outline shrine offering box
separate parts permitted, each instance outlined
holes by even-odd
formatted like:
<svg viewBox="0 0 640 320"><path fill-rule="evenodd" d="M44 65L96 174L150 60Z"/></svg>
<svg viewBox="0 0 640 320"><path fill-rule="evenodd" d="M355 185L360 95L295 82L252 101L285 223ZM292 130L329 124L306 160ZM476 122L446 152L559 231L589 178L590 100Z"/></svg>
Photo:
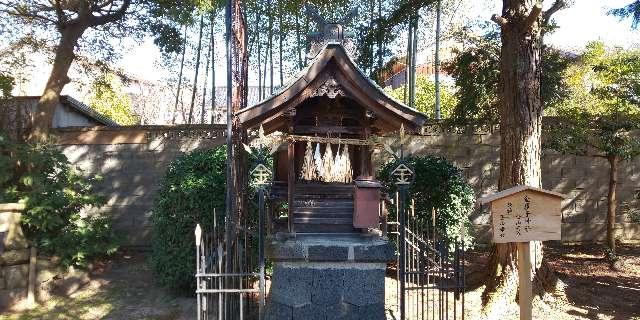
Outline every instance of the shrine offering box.
<svg viewBox="0 0 640 320"><path fill-rule="evenodd" d="M380 212L381 185L378 181L370 179L363 179L359 178L355 180L354 205L353 226L356 228L378 228Z"/></svg>

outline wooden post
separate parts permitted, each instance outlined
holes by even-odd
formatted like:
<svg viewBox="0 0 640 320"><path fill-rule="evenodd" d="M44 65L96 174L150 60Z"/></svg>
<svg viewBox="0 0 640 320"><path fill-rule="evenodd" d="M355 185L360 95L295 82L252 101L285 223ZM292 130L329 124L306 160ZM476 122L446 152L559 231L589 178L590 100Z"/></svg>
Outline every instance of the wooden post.
<svg viewBox="0 0 640 320"><path fill-rule="evenodd" d="M530 242L517 242L518 258L519 288L520 320L532 320L532 294L531 269Z"/></svg>
<svg viewBox="0 0 640 320"><path fill-rule="evenodd" d="M295 142L289 140L288 149L288 161L289 165L288 176L288 228L290 233L295 233L294 227L293 212L295 181Z"/></svg>
<svg viewBox="0 0 640 320"><path fill-rule="evenodd" d="M517 249L517 258L519 281L519 294L520 320L532 320L532 272L530 246L530 241L538 241L561 240L561 215L562 200L568 197L565 195L531 186L517 186L479 199L480 204L490 204L492 219L493 243L516 243Z"/></svg>
<svg viewBox="0 0 640 320"><path fill-rule="evenodd" d="M37 277L36 273L37 271L36 267L37 263L37 250L35 246L31 246L30 250L29 269L28 279L27 302L28 308L32 308L35 304L35 297L36 281Z"/></svg>

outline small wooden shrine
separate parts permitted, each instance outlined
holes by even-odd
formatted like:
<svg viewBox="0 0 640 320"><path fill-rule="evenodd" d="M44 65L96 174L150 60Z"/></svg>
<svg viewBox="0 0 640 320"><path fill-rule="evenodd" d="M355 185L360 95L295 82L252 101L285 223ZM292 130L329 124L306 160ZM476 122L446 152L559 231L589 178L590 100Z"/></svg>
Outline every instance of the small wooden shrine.
<svg viewBox="0 0 640 320"><path fill-rule="evenodd" d="M266 244L266 255L273 264L273 276L266 304L265 320L338 319L364 319L381 320L385 318L384 289L386 264L394 258L395 250L389 241L372 233L363 234L359 231L379 227L381 207L380 183L375 180L371 153L376 145L375 138L404 128L408 131L419 130L425 120L424 115L389 97L357 68L349 54L356 48L346 36L341 24L346 21L328 22L307 6L307 14L319 25L319 32L310 36L309 65L267 100L235 113L243 128L249 131L261 128L266 135L279 131L280 135L273 147L273 183L270 189L271 208L283 208L284 212L274 215L283 218L274 222L275 235Z"/></svg>
<svg viewBox="0 0 640 320"><path fill-rule="evenodd" d="M424 115L391 98L378 86L364 75L354 63L347 51L342 26L336 23L320 23L324 35L319 43L312 44L311 61L294 79L269 98L251 107L241 110L237 114L243 128L249 130L263 127L265 134L281 132L286 142L274 155L274 181L271 191L271 199L288 203L288 219L280 224L280 230L286 230L291 233L354 233L360 228L373 227L378 220L379 186L375 181L372 165L372 137L398 131L402 126L409 131L420 129L425 120Z"/></svg>

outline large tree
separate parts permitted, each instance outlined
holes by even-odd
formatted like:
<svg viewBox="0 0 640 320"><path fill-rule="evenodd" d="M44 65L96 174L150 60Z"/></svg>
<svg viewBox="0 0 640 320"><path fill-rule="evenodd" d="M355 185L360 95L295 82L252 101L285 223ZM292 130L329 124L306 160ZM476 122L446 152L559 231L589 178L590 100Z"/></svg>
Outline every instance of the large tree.
<svg viewBox="0 0 640 320"><path fill-rule="evenodd" d="M503 190L520 185L541 187L541 173L540 158L541 154L542 106L540 87L541 47L542 29L549 21L554 13L567 5L563 0L556 0L548 10L543 11L542 1L528 0L503 0L503 7L501 15L494 15L491 19L500 26L501 41L500 60L499 109L501 141L499 190ZM495 244L492 249L488 271L488 279L483 296L483 303L490 318L496 318L514 308L518 290L518 277L517 250L515 244ZM541 244L534 243L536 263L534 270L534 290L539 294L550 288L555 277L553 271L544 258Z"/></svg>
<svg viewBox="0 0 640 320"><path fill-rule="evenodd" d="M456 93L457 103L454 108L451 115L452 120L458 123L497 123L499 119L500 61L500 34L491 28L484 34L480 36L464 30L456 34L455 38L464 44L464 49L459 51L452 60L445 62L444 68L453 78L458 89ZM568 97L568 89L564 79L565 71L573 60L571 56L562 51L551 46L542 44L541 58L541 96L543 109L552 108L562 103Z"/></svg>
<svg viewBox="0 0 640 320"><path fill-rule="evenodd" d="M623 7L619 8L611 9L608 13L615 16L620 17L618 18L623 19L632 18L632 28L637 29L640 24L640 0L636 0Z"/></svg>
<svg viewBox="0 0 640 320"><path fill-rule="evenodd" d="M620 162L632 159L640 154L640 139L637 134L640 129L640 50L607 50L603 43L596 42L589 45L576 64L572 66L568 74L572 90L570 99L557 110L558 122L544 127L549 147L565 153L583 156L599 157L607 160L610 167L606 222L607 228L606 238L609 251L606 256L614 267L617 260L615 227L616 223L618 170Z"/></svg>
<svg viewBox="0 0 640 320"><path fill-rule="evenodd" d="M162 0L26 0L22 1L0 0L0 17L11 22L1 24L3 35L17 37L21 34L38 34L49 40L57 41L53 54L52 68L38 104L37 111L32 115L30 141L47 141L54 110L64 86L70 82L68 72L75 58L82 39L88 40L85 45L91 47L91 51L107 50L107 56L116 53L110 49L109 36L139 35L149 31L160 39L157 43L162 44L165 50L177 50L180 34L173 24L166 21L185 19L190 15L197 4L197 0L183 1L172 4Z"/></svg>

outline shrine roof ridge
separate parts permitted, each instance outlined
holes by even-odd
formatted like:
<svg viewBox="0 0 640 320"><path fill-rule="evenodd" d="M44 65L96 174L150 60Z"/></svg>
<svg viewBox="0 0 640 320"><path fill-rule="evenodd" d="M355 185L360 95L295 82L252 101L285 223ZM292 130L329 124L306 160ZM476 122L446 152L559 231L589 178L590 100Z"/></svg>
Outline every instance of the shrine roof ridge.
<svg viewBox="0 0 640 320"><path fill-rule="evenodd" d="M293 97L292 94L296 95L301 93L304 87L308 86L316 77L310 78L306 75L314 75L317 71L312 69L322 69L325 65L316 65L326 59L325 64L334 58L343 59L355 73L355 75L364 80L381 96L388 100L388 105L387 109L405 120L413 123L415 127L421 127L426 121L427 116L423 113L414 108L410 108L400 101L389 95L376 83L364 73L347 53L343 45L338 42L327 42L321 50L319 54L309 61L308 65L293 76L284 85L280 87L272 94L254 105L239 110L234 114L240 117L241 122L245 122L247 118L251 119L255 109L263 107L266 105L280 105L285 103ZM275 107L270 107L266 110L272 110ZM334 53L327 53L334 50Z"/></svg>
<svg viewBox="0 0 640 320"><path fill-rule="evenodd" d="M486 204L502 198L528 190L558 197L566 200L569 196L564 194L540 188L529 186L523 185L519 185L521 186L516 186L499 192L494 194L479 198L478 201L481 204Z"/></svg>

